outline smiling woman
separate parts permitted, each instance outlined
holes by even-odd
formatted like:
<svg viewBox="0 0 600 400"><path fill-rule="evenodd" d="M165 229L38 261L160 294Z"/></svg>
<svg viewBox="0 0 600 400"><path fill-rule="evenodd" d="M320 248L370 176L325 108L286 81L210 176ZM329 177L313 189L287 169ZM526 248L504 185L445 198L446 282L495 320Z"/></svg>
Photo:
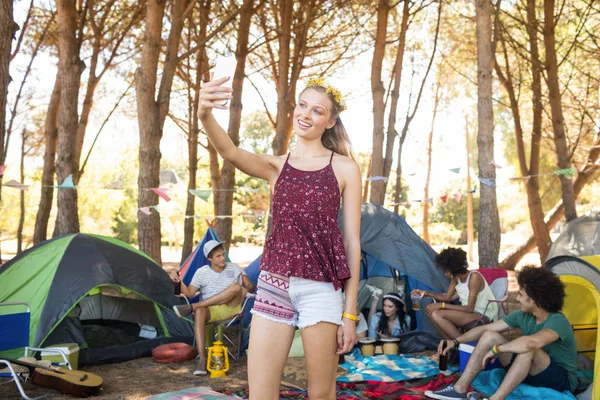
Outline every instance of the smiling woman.
<svg viewBox="0 0 600 400"><path fill-rule="evenodd" d="M227 109L221 101L231 98L232 89L225 86L226 78L203 84L200 97L199 117L212 144L222 157L247 174L267 180L274 192L272 200L273 229L265 244L262 259L248 354L250 399L279 399L280 380L293 338L296 325L301 329L309 382L310 398L335 399L335 383L338 355L348 352L356 342L356 308L360 254L359 232L360 228L361 183L359 167L352 157L351 145L339 115L345 108L341 92L320 78L310 80L300 95L293 113L293 125L297 135L295 148L287 155L275 156L248 152L235 146L211 114L212 109ZM343 203L343 229L338 228L337 219L340 203ZM345 301L342 295L342 286L345 290Z"/></svg>

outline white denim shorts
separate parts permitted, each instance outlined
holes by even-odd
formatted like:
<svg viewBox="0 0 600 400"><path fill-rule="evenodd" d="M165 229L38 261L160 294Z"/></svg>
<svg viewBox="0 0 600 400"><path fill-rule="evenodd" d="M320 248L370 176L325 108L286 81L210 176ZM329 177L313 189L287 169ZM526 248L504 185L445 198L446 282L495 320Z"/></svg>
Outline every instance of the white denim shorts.
<svg viewBox="0 0 600 400"><path fill-rule="evenodd" d="M315 281L296 277L287 278L264 271L261 271L258 279L256 300L251 312L272 321L283 323L303 329L321 322L327 322L338 325L342 325L342 316L344 305L341 289L336 291L332 283Z"/></svg>

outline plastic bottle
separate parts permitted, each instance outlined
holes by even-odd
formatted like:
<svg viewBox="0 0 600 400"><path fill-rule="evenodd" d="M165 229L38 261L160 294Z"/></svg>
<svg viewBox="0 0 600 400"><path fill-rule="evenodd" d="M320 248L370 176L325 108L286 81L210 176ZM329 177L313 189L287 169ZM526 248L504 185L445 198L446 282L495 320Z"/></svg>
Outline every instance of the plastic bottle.
<svg viewBox="0 0 600 400"><path fill-rule="evenodd" d="M442 371L446 371L447 369L448 353L444 354L444 350L445 350L447 346L447 342L443 341L442 349L442 353L439 356L439 370Z"/></svg>

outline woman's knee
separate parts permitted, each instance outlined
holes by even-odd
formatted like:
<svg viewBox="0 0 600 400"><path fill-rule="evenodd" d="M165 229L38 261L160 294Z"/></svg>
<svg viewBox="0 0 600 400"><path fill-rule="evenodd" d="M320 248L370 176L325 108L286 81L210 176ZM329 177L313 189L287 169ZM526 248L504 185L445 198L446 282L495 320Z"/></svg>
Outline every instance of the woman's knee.
<svg viewBox="0 0 600 400"><path fill-rule="evenodd" d="M308 393L308 397L312 400L336 400L336 390L335 381L330 384L325 383L322 385L311 385L309 382Z"/></svg>

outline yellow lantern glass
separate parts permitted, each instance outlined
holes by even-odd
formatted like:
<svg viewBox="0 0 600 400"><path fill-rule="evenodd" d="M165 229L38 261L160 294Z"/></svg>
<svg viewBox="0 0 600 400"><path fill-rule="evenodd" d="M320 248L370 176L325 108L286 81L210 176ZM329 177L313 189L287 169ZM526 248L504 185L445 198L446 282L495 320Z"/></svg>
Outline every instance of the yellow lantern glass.
<svg viewBox="0 0 600 400"><path fill-rule="evenodd" d="M208 357L207 369L210 373L211 378L221 377L225 377L227 372L229 369L229 362L227 349L221 341L215 341L213 346L209 347L208 352Z"/></svg>

